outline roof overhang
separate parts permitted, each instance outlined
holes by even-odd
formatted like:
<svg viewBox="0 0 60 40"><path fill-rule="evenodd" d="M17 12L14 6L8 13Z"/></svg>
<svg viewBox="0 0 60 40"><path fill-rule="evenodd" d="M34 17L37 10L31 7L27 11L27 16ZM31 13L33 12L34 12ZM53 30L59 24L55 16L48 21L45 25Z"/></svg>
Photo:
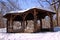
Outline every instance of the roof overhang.
<svg viewBox="0 0 60 40"><path fill-rule="evenodd" d="M33 10L34 9L35 9L41 12L41 13L44 12L46 13L47 12L54 14L57 12L50 10L42 8L38 8L34 7L32 8L30 8L25 10L17 11L11 11L6 13L8 14L6 14L2 17L6 17L5 18L12 14L16 14L16 15L25 13Z"/></svg>

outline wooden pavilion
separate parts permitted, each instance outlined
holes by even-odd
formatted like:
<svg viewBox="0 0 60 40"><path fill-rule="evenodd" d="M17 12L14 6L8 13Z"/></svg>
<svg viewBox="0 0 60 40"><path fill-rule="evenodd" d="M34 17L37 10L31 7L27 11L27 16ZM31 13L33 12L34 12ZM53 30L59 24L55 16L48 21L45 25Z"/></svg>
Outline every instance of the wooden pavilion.
<svg viewBox="0 0 60 40"><path fill-rule="evenodd" d="M54 16L55 12L49 10L45 10L38 8L32 8L27 10L16 12L10 12L3 16L3 17L7 19L7 32L12 32L12 33L16 32L20 33L24 33L24 31L27 25L27 20L32 20L34 23L34 29L32 33L37 32L41 32L42 28L43 30L42 25L42 20L43 18L44 20L45 16L49 16L50 18L50 28L47 28L51 31L55 31L52 29L54 28L53 25L53 14ZM18 21L21 22L21 29L15 30L13 30L13 23L14 21ZM37 26L37 20L40 20L40 26Z"/></svg>

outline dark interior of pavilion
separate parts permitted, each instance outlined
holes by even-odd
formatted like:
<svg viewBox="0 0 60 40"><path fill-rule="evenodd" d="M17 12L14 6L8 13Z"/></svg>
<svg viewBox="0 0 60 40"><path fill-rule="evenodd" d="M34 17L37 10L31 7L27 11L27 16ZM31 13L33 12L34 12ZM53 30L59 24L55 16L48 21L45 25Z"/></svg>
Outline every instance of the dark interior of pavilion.
<svg viewBox="0 0 60 40"><path fill-rule="evenodd" d="M34 17L32 13L30 13L26 16L25 20L34 20ZM48 29L50 28L42 28L41 30L37 30L37 31L33 33L44 32L48 32L52 31ZM23 20L21 16L17 15L14 19L14 21L22 21ZM41 20L40 19L45 17L41 15L43 14L37 14L37 20ZM28 24L27 22L26 26Z"/></svg>

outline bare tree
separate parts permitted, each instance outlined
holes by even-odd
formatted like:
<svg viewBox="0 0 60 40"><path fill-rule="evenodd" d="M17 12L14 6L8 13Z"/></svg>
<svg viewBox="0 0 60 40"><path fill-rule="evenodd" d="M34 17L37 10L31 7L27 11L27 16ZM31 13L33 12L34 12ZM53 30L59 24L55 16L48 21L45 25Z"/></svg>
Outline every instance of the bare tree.
<svg viewBox="0 0 60 40"><path fill-rule="evenodd" d="M60 0L41 0L39 1L46 2L54 9L51 10L55 10L57 17L56 15L57 21L57 27L58 25L58 13L60 5ZM51 2L50 3L50 1L51 1Z"/></svg>
<svg viewBox="0 0 60 40"><path fill-rule="evenodd" d="M10 11L17 10L21 10L21 8L16 5L18 5L17 2L11 1L12 0L7 0L7 2L1 1L0 2L0 10L1 8L3 13L4 11L4 13Z"/></svg>
<svg viewBox="0 0 60 40"><path fill-rule="evenodd" d="M7 12L15 10L21 10L20 7L16 6L17 4L17 2L14 2L10 0L7 0L7 2L1 0L0 3L0 27L3 27L4 26L4 22L3 15L4 14Z"/></svg>
<svg viewBox="0 0 60 40"><path fill-rule="evenodd" d="M59 0L55 1L56 0L53 0L52 6L53 4L54 9L56 12L57 24L58 27L58 14L60 3L59 5Z"/></svg>
<svg viewBox="0 0 60 40"><path fill-rule="evenodd" d="M13 7L14 8L20 10L22 9L18 9L20 8L16 6L17 4L16 3L18 2L14 3L13 1L9 0L7 0Z"/></svg>

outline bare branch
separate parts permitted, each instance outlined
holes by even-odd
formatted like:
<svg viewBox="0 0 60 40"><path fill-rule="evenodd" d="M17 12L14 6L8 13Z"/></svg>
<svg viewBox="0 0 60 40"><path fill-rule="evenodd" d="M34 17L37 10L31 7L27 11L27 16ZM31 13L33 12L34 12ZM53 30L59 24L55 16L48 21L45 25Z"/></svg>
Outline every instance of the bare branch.
<svg viewBox="0 0 60 40"><path fill-rule="evenodd" d="M40 3L40 0L37 2L39 3L41 7L45 7Z"/></svg>
<svg viewBox="0 0 60 40"><path fill-rule="evenodd" d="M45 1L48 2L51 6L51 3L47 0Z"/></svg>
<svg viewBox="0 0 60 40"><path fill-rule="evenodd" d="M54 2L50 5L53 5L59 2L58 0L57 2Z"/></svg>
<svg viewBox="0 0 60 40"><path fill-rule="evenodd" d="M22 10L17 7L16 6L16 5L9 0L7 0L13 7L19 10Z"/></svg>

